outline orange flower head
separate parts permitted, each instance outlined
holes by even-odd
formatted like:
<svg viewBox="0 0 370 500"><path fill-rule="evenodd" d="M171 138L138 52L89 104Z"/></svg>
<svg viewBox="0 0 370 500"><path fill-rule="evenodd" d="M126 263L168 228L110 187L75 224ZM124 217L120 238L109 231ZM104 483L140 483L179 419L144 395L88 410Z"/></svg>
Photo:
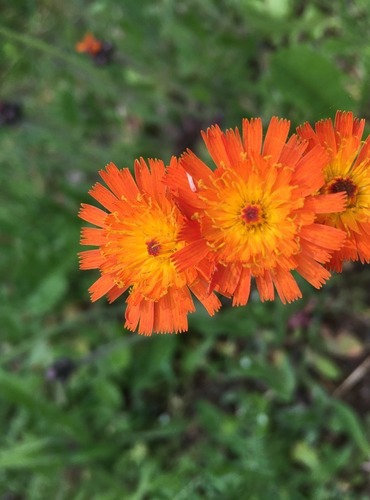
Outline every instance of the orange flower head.
<svg viewBox="0 0 370 500"><path fill-rule="evenodd" d="M233 297L233 305L245 305L249 298L251 278L255 278L261 300L273 300L275 287L283 303L292 301L302 295L290 271L295 270L314 286L319 288L331 274L321 265L329 260L333 251L340 248L346 235L340 230L317 223L318 213L340 211L344 206L344 194L338 193L317 195L318 190L324 185L323 167L328 159L324 148L318 146L305 155L307 143L294 136L287 142L290 122L274 117L270 122L264 141L261 119L243 120L242 135L237 129L224 132L216 125L202 133L205 144L216 165L214 172L189 149L181 158L180 163L170 166L166 180L174 195L180 208L190 221L182 232L188 244L175 252L172 258L179 271L196 264L210 280L210 288Z"/></svg>
<svg viewBox="0 0 370 500"><path fill-rule="evenodd" d="M218 299L207 291L207 284L201 277L194 267L181 271L177 270L171 258L175 252L185 247L185 241L180 237L185 218L174 204L168 190L162 181L165 171L164 163L159 160L149 160L149 168L143 159L135 162L135 180L127 168L120 170L111 162L100 174L108 189L98 182L89 192L107 211L83 203L79 216L84 220L99 227L86 227L82 229L81 244L97 246L98 249L88 250L80 253L81 269L99 269L101 276L89 289L93 302L107 293L110 303L129 288L127 303L125 327L131 330L137 329L140 334L181 332L187 330L187 314L194 311L194 305L190 291L201 301L211 315L221 306ZM177 160L173 158L170 165L176 166Z"/></svg>
<svg viewBox="0 0 370 500"><path fill-rule="evenodd" d="M102 50L103 44L100 40L96 39L96 37L91 33L87 33L82 40L77 43L75 48L77 52L82 53L87 53L91 55L91 56L95 56Z"/></svg>
<svg viewBox="0 0 370 500"><path fill-rule="evenodd" d="M324 169L325 183L320 189L320 193L332 193L343 192L346 197L345 211L323 214L319 215L319 221L324 224L345 231L347 236L345 243L341 249L335 251L327 267L337 271L341 271L343 261L353 261L370 262L370 135L363 144L361 140L366 120L354 118L353 113L337 111L334 124L331 119L321 120L315 124L315 130L307 123L297 128L299 136L309 141L309 149L315 148L317 144L323 145L328 153L328 159Z"/></svg>

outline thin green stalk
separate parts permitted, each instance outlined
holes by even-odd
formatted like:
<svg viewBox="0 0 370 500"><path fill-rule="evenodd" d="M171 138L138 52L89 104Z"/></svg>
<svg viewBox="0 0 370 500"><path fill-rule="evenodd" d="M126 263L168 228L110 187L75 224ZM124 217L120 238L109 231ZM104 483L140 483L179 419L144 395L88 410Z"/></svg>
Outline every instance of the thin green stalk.
<svg viewBox="0 0 370 500"><path fill-rule="evenodd" d="M55 57L62 59L71 64L73 64L79 67L83 66L88 70L92 68L82 62L80 58L65 52L59 48L51 45L44 41L31 35L15 32L10 29L0 25L0 35L12 40L20 43L29 47L43 52L50 56Z"/></svg>
<svg viewBox="0 0 370 500"><path fill-rule="evenodd" d="M34 36L28 34L15 32L10 29L0 25L0 35L35 50L43 52L45 55L62 60L71 65L73 65L85 73L88 73L91 81L100 88L103 88L106 95L109 88L113 95L118 95L119 89L114 83L107 73L100 71L100 68L95 67L89 60L85 60L81 55L74 55L58 47L52 45Z"/></svg>

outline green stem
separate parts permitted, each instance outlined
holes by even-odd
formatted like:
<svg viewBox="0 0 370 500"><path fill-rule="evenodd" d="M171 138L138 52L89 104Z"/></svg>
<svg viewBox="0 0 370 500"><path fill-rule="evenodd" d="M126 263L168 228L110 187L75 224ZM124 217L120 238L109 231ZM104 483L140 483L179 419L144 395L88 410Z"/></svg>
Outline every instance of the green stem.
<svg viewBox="0 0 370 500"><path fill-rule="evenodd" d="M17 42L32 48L43 52L53 57L57 57L66 61L69 63L81 66L81 58L76 57L67 53L62 50L43 41L33 36L27 34L14 32L14 31L5 27L0 25L0 35Z"/></svg>
<svg viewBox="0 0 370 500"><path fill-rule="evenodd" d="M114 315L118 311L122 310L122 306L112 306L108 309L103 310L99 308L92 308L84 312L77 315L72 319L65 321L63 321L53 326L42 330L39 338L44 340L59 334L75 328L80 324L86 323L96 318L101 319L102 317ZM0 361L0 366L3 366L16 359L30 349L34 343L34 339L31 334L29 339L24 341L19 345L15 346L11 351L2 355ZM132 336L125 336L118 342L126 343L126 342L130 343L138 341L142 338L136 334L132 334Z"/></svg>
<svg viewBox="0 0 370 500"><path fill-rule="evenodd" d="M22 33L19 33L0 25L0 37L2 36L26 46L32 49L42 52L48 56L62 60L71 65L73 65L85 73L88 73L91 83L99 88L103 88L106 95L110 92L113 95L117 95L120 90L114 83L106 72L103 72L92 64L90 60L86 59L81 55L75 55L67 52L40 39L34 36Z"/></svg>

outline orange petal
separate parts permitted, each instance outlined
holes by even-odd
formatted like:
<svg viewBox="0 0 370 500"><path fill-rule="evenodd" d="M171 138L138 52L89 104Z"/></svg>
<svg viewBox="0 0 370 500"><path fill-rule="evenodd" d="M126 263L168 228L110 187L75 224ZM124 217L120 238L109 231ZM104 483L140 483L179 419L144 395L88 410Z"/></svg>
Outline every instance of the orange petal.
<svg viewBox="0 0 370 500"><path fill-rule="evenodd" d="M201 179L205 182L212 173L212 170L189 149L181 156L180 161L181 166L192 176L195 181Z"/></svg>
<svg viewBox="0 0 370 500"><path fill-rule="evenodd" d="M257 288L262 302L269 300L274 300L274 288L272 279L271 274L268 270L265 270L263 275L255 277Z"/></svg>
<svg viewBox="0 0 370 500"><path fill-rule="evenodd" d="M153 333L154 321L154 311L155 301L143 299L140 304L140 318L138 330L139 334L147 335L151 335Z"/></svg>
<svg viewBox="0 0 370 500"><path fill-rule="evenodd" d="M339 137L346 137L355 136L361 139L365 125L365 120L363 119L354 118L353 112L349 111L337 111L334 122L334 126L335 130L339 133Z"/></svg>
<svg viewBox="0 0 370 500"><path fill-rule="evenodd" d="M302 253L298 255L297 254L296 259L297 265L296 270L303 278L316 288L320 288L331 276L330 272L313 259Z"/></svg>
<svg viewBox="0 0 370 500"><path fill-rule="evenodd" d="M193 302L189 291L187 287L180 289L169 289L168 293L156 302L154 306L154 318L153 331L156 333L175 333L187 331L188 327L187 314L195 310Z"/></svg>
<svg viewBox="0 0 370 500"><path fill-rule="evenodd" d="M97 183L89 190L89 194L100 203L103 207L107 208L110 212L114 212L117 208L117 199L112 192L105 187L101 183Z"/></svg>
<svg viewBox="0 0 370 500"><path fill-rule="evenodd" d="M345 192L339 192L337 193L308 197L305 202L305 208L313 211L317 214L332 213L341 212L346 209L347 200L347 196Z"/></svg>
<svg viewBox="0 0 370 500"><path fill-rule="evenodd" d="M213 293L209 294L207 290L208 285L202 281L197 281L190 286L190 289L192 292L203 305L206 309L210 316L212 316L221 308L221 303L217 297Z"/></svg>
<svg viewBox="0 0 370 500"><path fill-rule="evenodd" d="M280 156L279 162L283 165L294 169L297 163L300 159L307 148L309 142L303 141L298 135L292 135L286 145L284 145L283 149Z"/></svg>
<svg viewBox="0 0 370 500"><path fill-rule="evenodd" d="M111 303L113 302L126 291L128 287L118 287L116 284L107 294L108 302Z"/></svg>
<svg viewBox="0 0 370 500"><path fill-rule="evenodd" d="M368 136L363 145L354 164L354 166L360 165L365 159L368 163L370 160L370 136Z"/></svg>
<svg viewBox="0 0 370 500"><path fill-rule="evenodd" d="M262 153L263 157L270 157L272 163L278 163L280 155L286 142L288 136L290 125L290 121L284 119L280 119L276 117L272 117L269 126L267 130Z"/></svg>
<svg viewBox="0 0 370 500"><path fill-rule="evenodd" d="M246 119L243 119L242 124L242 131L244 148L247 153L248 157L251 156L258 155L261 153L263 132L262 124L262 120L259 118L255 118L250 120Z"/></svg>
<svg viewBox="0 0 370 500"><path fill-rule="evenodd" d="M224 142L226 151L229 159L229 164L233 165L241 161L242 155L244 151L239 131L236 127L235 130L227 130L224 136Z"/></svg>
<svg viewBox="0 0 370 500"><path fill-rule="evenodd" d="M165 199L165 186L163 182L165 171L165 167L162 160L148 160L150 167L150 171L147 165L143 158L140 158L140 160L136 160L134 165L136 182L140 190L148 195L152 198L161 206Z"/></svg>
<svg viewBox="0 0 370 500"><path fill-rule="evenodd" d="M288 302L289 303L303 296L300 290L296 281L292 275L290 271L285 270L278 266L271 273L274 284L281 301L284 304Z"/></svg>
<svg viewBox="0 0 370 500"><path fill-rule="evenodd" d="M226 296L231 296L235 290L238 285L241 273L241 265L239 264L224 266L219 264L215 271L209 284L208 291L212 291L215 290Z"/></svg>
<svg viewBox="0 0 370 500"><path fill-rule="evenodd" d="M356 241L356 246L358 251L358 255L361 262L364 263L369 263L370 259L370 239L369 235L365 234L354 234L354 237Z"/></svg>
<svg viewBox="0 0 370 500"><path fill-rule="evenodd" d="M102 210L98 208L91 205L85 204L81 204L81 207L78 216L85 221L100 227L104 227L106 217L108 214Z"/></svg>
<svg viewBox="0 0 370 500"><path fill-rule="evenodd" d="M109 275L101 275L99 279L89 288L89 292L91 296L91 301L93 302L99 299L106 294L115 286L114 282Z"/></svg>
<svg viewBox="0 0 370 500"><path fill-rule="evenodd" d="M234 306L241 306L247 304L249 299L251 284L251 271L247 268L242 268L241 274L237 286L233 295L233 299L232 304Z"/></svg>
<svg viewBox="0 0 370 500"><path fill-rule="evenodd" d="M190 187L188 176L190 176L180 164L170 165L167 170L166 174L163 181L168 186L176 201L176 203L183 214L190 219L196 210L201 208L204 204L199 198L196 192L192 191Z"/></svg>
<svg viewBox="0 0 370 500"><path fill-rule="evenodd" d="M140 193L136 184L129 169L127 168L120 170L117 168L115 164L111 162L106 166L106 170L101 170L99 173L102 178L109 188L114 194L118 199L122 199L130 201L136 200Z"/></svg>
<svg viewBox="0 0 370 500"><path fill-rule="evenodd" d="M326 152L322 147L318 145L308 152L302 158L297 164L292 177L292 184L297 184L299 192L301 196L307 196L320 188L324 183L324 178L323 169L326 165L328 161L328 157Z"/></svg>
<svg viewBox="0 0 370 500"><path fill-rule="evenodd" d="M328 270L337 272L338 273L342 272L343 262L343 261L341 257L340 252L334 252L330 260L325 266Z"/></svg>
<svg viewBox="0 0 370 500"><path fill-rule="evenodd" d="M98 269L105 262L105 258L97 248L93 250L89 250L85 251L79 253L80 265L80 269L83 270Z"/></svg>
<svg viewBox="0 0 370 500"><path fill-rule="evenodd" d="M125 313L125 322L124 327L132 331L135 331L139 323L139 321L141 313L141 303L136 304L132 304L130 301L130 296L127 301L127 305ZM151 332L147 334L148 335L152 334L151 333Z"/></svg>
<svg viewBox="0 0 370 500"><path fill-rule="evenodd" d="M307 240L302 239L301 242L302 253L303 253L321 263L325 263L329 262L333 253L333 250L321 247L317 243L313 243Z"/></svg>
<svg viewBox="0 0 370 500"><path fill-rule="evenodd" d="M355 118L354 121L353 126L353 130L352 132L354 136L361 138L363 134L365 126L365 119L361 119Z"/></svg>
<svg viewBox="0 0 370 500"><path fill-rule="evenodd" d="M310 149L314 147L316 145L320 144L319 140L314 130L311 125L307 122L297 127L297 132L299 136L303 139L308 141Z"/></svg>
<svg viewBox="0 0 370 500"><path fill-rule="evenodd" d="M190 243L186 246L172 255L171 259L174 263L178 272L184 271L191 267L195 266L201 260L209 253L209 249L205 240L201 239L200 240L194 241Z"/></svg>
<svg viewBox="0 0 370 500"><path fill-rule="evenodd" d="M320 121L316 123L315 128L318 139L322 145L326 148L331 156L334 156L337 152L337 139L331 119L326 119Z"/></svg>
<svg viewBox="0 0 370 500"><path fill-rule="evenodd" d="M102 229L83 227L81 230L81 238L80 242L82 245L86 245L99 246L104 245L106 242L106 238Z"/></svg>
<svg viewBox="0 0 370 500"><path fill-rule="evenodd" d="M300 238L304 239L308 241L321 247L333 250L338 250L342 246L346 236L345 232L336 228L322 224L315 223L315 224L305 226L301 228L300 234Z"/></svg>
<svg viewBox="0 0 370 500"><path fill-rule="evenodd" d="M209 128L208 128L206 132L201 132L202 137L209 152L213 160L218 167L226 166L228 167L230 166L230 162L224 140L224 134L221 130L218 125L215 125ZM193 175L190 171L189 174Z"/></svg>

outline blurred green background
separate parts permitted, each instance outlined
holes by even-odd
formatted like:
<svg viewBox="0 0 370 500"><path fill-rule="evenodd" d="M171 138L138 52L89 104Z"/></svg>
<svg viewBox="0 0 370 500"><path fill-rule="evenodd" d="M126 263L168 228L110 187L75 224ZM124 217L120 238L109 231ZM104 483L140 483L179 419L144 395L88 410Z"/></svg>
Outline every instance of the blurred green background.
<svg viewBox="0 0 370 500"><path fill-rule="evenodd" d="M188 147L205 156L198 131L217 121L224 128L239 126L243 117L261 116L266 124L273 114L291 119L293 127L304 121L334 116L336 109L353 110L359 117L370 117L370 5L369 1L230 0L86 1L19 0L0 3L0 101L21 104L23 112L17 124L0 126L0 262L2 277L0 288L0 500L91 499L105 500L270 499L369 499L370 445L370 266L349 265L320 292L301 282L304 298L286 307L277 302L261 304L254 292L248 307L231 309L228 302L216 318L211 318L200 308L191 316L188 334L142 337L123 329L124 299L107 306L105 299L90 305L87 289L98 274L78 271L79 232L82 224L77 217L80 202L90 202L87 192L106 163L113 161L120 167L131 167L138 156L168 159ZM111 63L99 65L87 54L76 54L74 45L89 31L116 47Z"/></svg>

